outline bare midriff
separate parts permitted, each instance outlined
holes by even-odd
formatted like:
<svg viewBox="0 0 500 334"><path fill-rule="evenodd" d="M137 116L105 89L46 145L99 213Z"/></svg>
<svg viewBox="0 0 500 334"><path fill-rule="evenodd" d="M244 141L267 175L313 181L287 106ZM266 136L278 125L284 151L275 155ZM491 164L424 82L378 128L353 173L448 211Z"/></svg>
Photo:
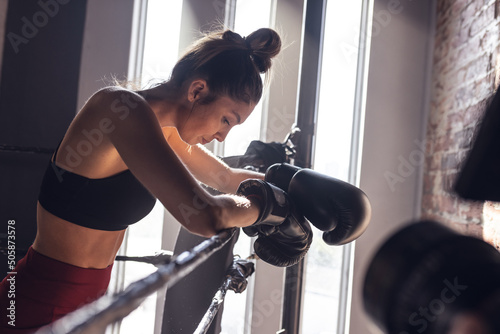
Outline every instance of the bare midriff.
<svg viewBox="0 0 500 334"><path fill-rule="evenodd" d="M52 214L46 210L38 203L37 208L37 234L32 248L39 253L59 261L84 268L93 268L100 269L105 268L112 264L117 253L124 238L125 230L117 231L105 231L92 229L84 227L71 223Z"/></svg>

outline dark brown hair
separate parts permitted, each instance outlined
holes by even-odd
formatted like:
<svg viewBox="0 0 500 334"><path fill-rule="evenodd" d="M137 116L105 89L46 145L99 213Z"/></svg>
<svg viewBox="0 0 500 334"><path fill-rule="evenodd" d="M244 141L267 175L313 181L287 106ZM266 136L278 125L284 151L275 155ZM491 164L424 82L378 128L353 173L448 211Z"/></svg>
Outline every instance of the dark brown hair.
<svg viewBox="0 0 500 334"><path fill-rule="evenodd" d="M273 29L263 28L255 31L245 38L230 30L212 33L207 35L196 42L179 60L173 68L169 81L165 83L179 89L189 80L197 78L202 78L207 81L210 94L202 103L208 103L223 95L238 101L258 103L262 95L263 85L261 74L266 74L266 81L269 77L273 58L281 51L281 40L279 36Z"/></svg>

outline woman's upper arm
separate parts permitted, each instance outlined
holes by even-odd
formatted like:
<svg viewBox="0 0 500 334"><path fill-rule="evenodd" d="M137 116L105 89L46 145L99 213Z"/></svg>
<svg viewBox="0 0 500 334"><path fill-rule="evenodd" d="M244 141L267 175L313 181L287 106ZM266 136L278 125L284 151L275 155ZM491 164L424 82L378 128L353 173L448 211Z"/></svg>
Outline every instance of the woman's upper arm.
<svg viewBox="0 0 500 334"><path fill-rule="evenodd" d="M91 108L99 108L111 121L112 126L107 128L113 130L106 134L122 159L134 175L174 216L183 225L190 230L201 234L210 234L218 222L214 221L217 217L213 215L216 199L204 190L187 170L166 141L164 137L157 119L154 113L144 99L135 93L124 90L112 89L107 91L101 91L92 103ZM211 229L205 233L204 229Z"/></svg>

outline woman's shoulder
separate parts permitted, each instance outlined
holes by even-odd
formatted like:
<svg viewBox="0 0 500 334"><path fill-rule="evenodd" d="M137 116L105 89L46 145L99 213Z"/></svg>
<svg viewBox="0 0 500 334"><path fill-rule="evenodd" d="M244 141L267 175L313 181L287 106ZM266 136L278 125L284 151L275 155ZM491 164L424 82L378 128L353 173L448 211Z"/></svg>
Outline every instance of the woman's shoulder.
<svg viewBox="0 0 500 334"><path fill-rule="evenodd" d="M113 119L117 118L123 120L131 115L135 114L145 116L150 113L143 111L148 111L152 112L148 103L140 94L132 90L117 86L109 86L99 90L89 98L79 113L91 116L92 115L99 117L107 116Z"/></svg>
<svg viewBox="0 0 500 334"><path fill-rule="evenodd" d="M135 91L123 87L117 86L109 86L100 89L92 95L89 99L86 104L89 105L93 105L101 103L106 103L110 106L117 103L122 102L131 105L135 103L146 103L145 99Z"/></svg>

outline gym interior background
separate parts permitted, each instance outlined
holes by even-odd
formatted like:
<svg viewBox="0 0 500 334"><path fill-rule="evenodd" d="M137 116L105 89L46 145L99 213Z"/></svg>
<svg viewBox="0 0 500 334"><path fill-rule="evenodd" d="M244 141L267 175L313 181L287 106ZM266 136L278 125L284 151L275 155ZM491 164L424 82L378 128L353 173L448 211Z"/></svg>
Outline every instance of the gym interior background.
<svg viewBox="0 0 500 334"><path fill-rule="evenodd" d="M316 291L305 283L301 333L378 333L362 310L361 287L366 267L374 252L389 235L411 221L420 218L434 219L463 233L483 239L498 248L500 244L500 204L492 202L475 202L459 199L450 188L468 151L477 125L500 80L499 0L445 0L423 1L399 0L359 0L347 7L332 1L318 1L324 10L321 17L325 24L320 36L311 36L305 27L308 4L307 0L174 0L165 1L147 0L0 0L0 144L54 149L77 110L93 92L108 84L113 75L122 80L141 77L151 79L168 76L168 67L189 43L199 36L199 31L213 28L215 22L222 22L244 35L252 24L274 27L281 32L287 47L280 56L273 83L243 138L235 135L232 146L214 145L209 147L218 154L241 154L249 140L282 141L293 124L297 109L309 104L319 118L335 115L317 122L313 166L355 183L370 196L373 212L370 228L352 246L331 252L338 270L330 283L334 292ZM6 234L8 220L16 220L16 243L19 248L28 247L35 235L35 205L41 178L49 155L1 151L0 156L0 234ZM225 333L272 333L279 329L284 271L259 262L247 293L234 299L226 310ZM174 248L179 226L158 206L147 220L131 228L123 252L134 254ZM133 326L138 323L143 332L160 333L164 290L109 332L119 333L137 332ZM112 288L118 288L147 274L149 269L117 266ZM319 61L315 66L306 56L308 40L321 40ZM303 97L310 73L319 85L316 97ZM337 124L354 129L344 138L335 136ZM349 24L334 25L335 15L350 18ZM150 35L153 13L157 14L156 38ZM341 162L332 162L324 157L344 155L348 156ZM345 94L320 87L343 87L351 91ZM347 67L353 69L350 76L339 72ZM241 249L249 252L248 241L242 241ZM153 242L146 230L160 237ZM313 275L305 280L315 283ZM326 295L314 300L317 293ZM315 305L315 313L307 312Z"/></svg>

